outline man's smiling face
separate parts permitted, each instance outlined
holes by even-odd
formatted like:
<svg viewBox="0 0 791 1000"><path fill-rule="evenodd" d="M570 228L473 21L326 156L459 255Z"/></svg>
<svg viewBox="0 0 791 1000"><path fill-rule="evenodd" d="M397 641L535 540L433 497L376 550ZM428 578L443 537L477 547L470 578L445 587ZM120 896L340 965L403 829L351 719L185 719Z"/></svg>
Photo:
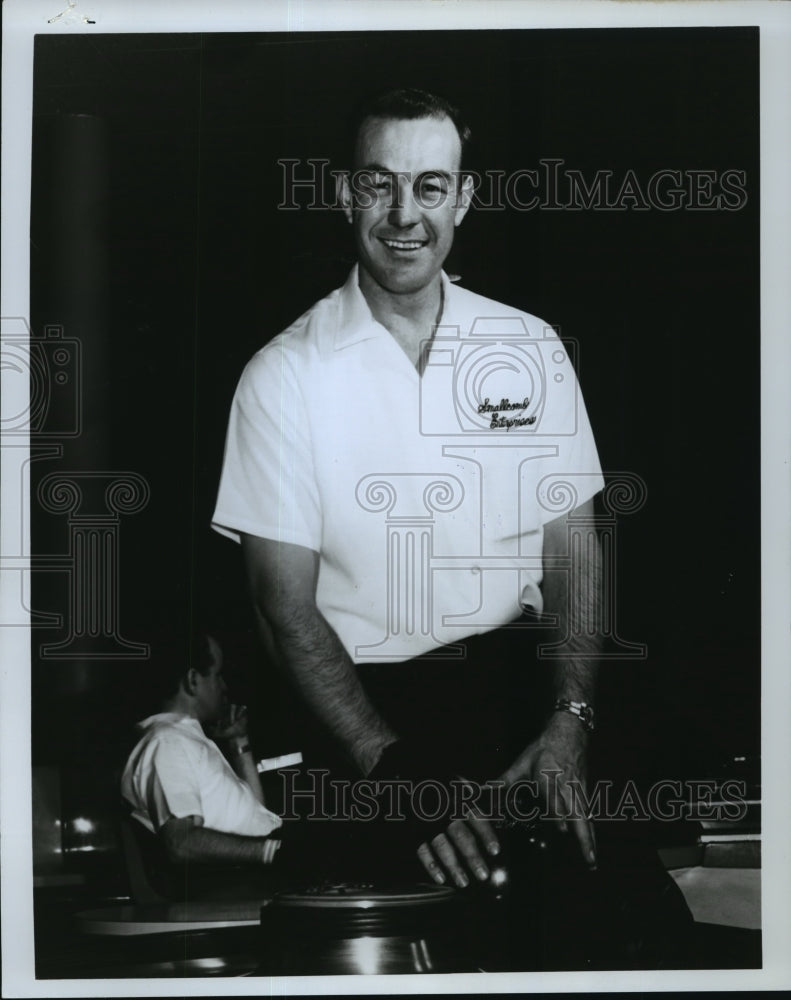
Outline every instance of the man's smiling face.
<svg viewBox="0 0 791 1000"><path fill-rule="evenodd" d="M448 117L410 119L370 118L364 121L357 140L355 175L344 182L343 203L347 216L354 226L360 265L380 287L394 294L410 294L426 288L436 279L452 246L454 230L467 212L471 183L463 185L460 170L461 144L457 130Z"/></svg>

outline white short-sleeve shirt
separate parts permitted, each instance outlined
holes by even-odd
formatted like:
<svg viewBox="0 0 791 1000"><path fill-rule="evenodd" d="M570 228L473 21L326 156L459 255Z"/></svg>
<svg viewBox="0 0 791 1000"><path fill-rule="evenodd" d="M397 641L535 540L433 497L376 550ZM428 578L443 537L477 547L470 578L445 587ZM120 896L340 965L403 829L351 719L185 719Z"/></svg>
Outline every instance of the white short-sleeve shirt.
<svg viewBox="0 0 791 1000"><path fill-rule="evenodd" d="M514 620L525 606L541 611L543 524L590 497L604 486L596 448L569 353L552 328L537 318L471 292L443 278L444 306L422 377L384 326L375 321L359 287L356 266L346 282L256 353L243 372L232 405L218 499L212 522L216 530L238 540L240 532L308 547L320 554L317 604L355 662L403 660Z"/></svg>
<svg viewBox="0 0 791 1000"><path fill-rule="evenodd" d="M128 758L121 780L122 794L132 807L132 815L152 832L156 832L170 819L193 815L202 817L204 826L220 832L251 836L267 836L281 826L281 819L258 802L249 786L237 776L215 743L206 737L198 720L178 713L159 713L144 720L137 726L143 736Z"/></svg>

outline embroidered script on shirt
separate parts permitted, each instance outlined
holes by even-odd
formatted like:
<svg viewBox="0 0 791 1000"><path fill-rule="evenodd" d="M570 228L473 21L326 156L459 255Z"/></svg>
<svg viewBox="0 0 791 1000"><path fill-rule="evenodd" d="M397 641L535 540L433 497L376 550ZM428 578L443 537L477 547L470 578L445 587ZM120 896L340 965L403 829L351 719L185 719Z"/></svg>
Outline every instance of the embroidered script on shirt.
<svg viewBox="0 0 791 1000"><path fill-rule="evenodd" d="M490 429L500 429L504 428L508 431L512 427L516 427L535 424L536 415L521 417L501 417L500 413L504 411L524 411L528 406L530 401L527 396L520 402L511 403L509 398L502 398L499 404L490 404L490 398L486 397L483 403L479 405L477 410L478 414L491 413Z"/></svg>

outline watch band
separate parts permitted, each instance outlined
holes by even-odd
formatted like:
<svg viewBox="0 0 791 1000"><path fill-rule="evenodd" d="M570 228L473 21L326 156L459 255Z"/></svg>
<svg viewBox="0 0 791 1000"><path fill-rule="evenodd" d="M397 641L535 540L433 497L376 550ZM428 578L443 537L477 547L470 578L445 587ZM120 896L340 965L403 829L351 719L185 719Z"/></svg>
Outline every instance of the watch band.
<svg viewBox="0 0 791 1000"><path fill-rule="evenodd" d="M566 711L576 716L585 729L589 732L593 732L595 728L594 721L594 711L591 705L584 702L579 702L560 698L555 701L553 708L554 711Z"/></svg>
<svg viewBox="0 0 791 1000"><path fill-rule="evenodd" d="M245 742L241 744L236 744L235 749L235 753L240 756L244 755L246 753L250 752L251 748L249 742Z"/></svg>

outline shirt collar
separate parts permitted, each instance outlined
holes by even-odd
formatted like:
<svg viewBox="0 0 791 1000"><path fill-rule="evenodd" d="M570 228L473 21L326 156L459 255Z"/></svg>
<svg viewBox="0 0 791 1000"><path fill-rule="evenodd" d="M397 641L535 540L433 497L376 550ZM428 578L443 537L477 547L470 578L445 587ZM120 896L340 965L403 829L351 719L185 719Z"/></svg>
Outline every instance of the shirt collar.
<svg viewBox="0 0 791 1000"><path fill-rule="evenodd" d="M193 717L179 712L161 712L148 717L137 723L137 728L142 731L149 729L155 725L167 723L174 724L183 724L189 726L197 727L202 733L203 731L199 721Z"/></svg>
<svg viewBox="0 0 791 1000"><path fill-rule="evenodd" d="M347 280L340 290L340 308L333 346L336 351L360 342L378 337L383 334L390 335L386 328L374 318L359 285L359 267L356 263L351 271ZM453 287L443 269L440 274L443 290L443 310L440 325L445 326L449 324L450 307L453 296Z"/></svg>

